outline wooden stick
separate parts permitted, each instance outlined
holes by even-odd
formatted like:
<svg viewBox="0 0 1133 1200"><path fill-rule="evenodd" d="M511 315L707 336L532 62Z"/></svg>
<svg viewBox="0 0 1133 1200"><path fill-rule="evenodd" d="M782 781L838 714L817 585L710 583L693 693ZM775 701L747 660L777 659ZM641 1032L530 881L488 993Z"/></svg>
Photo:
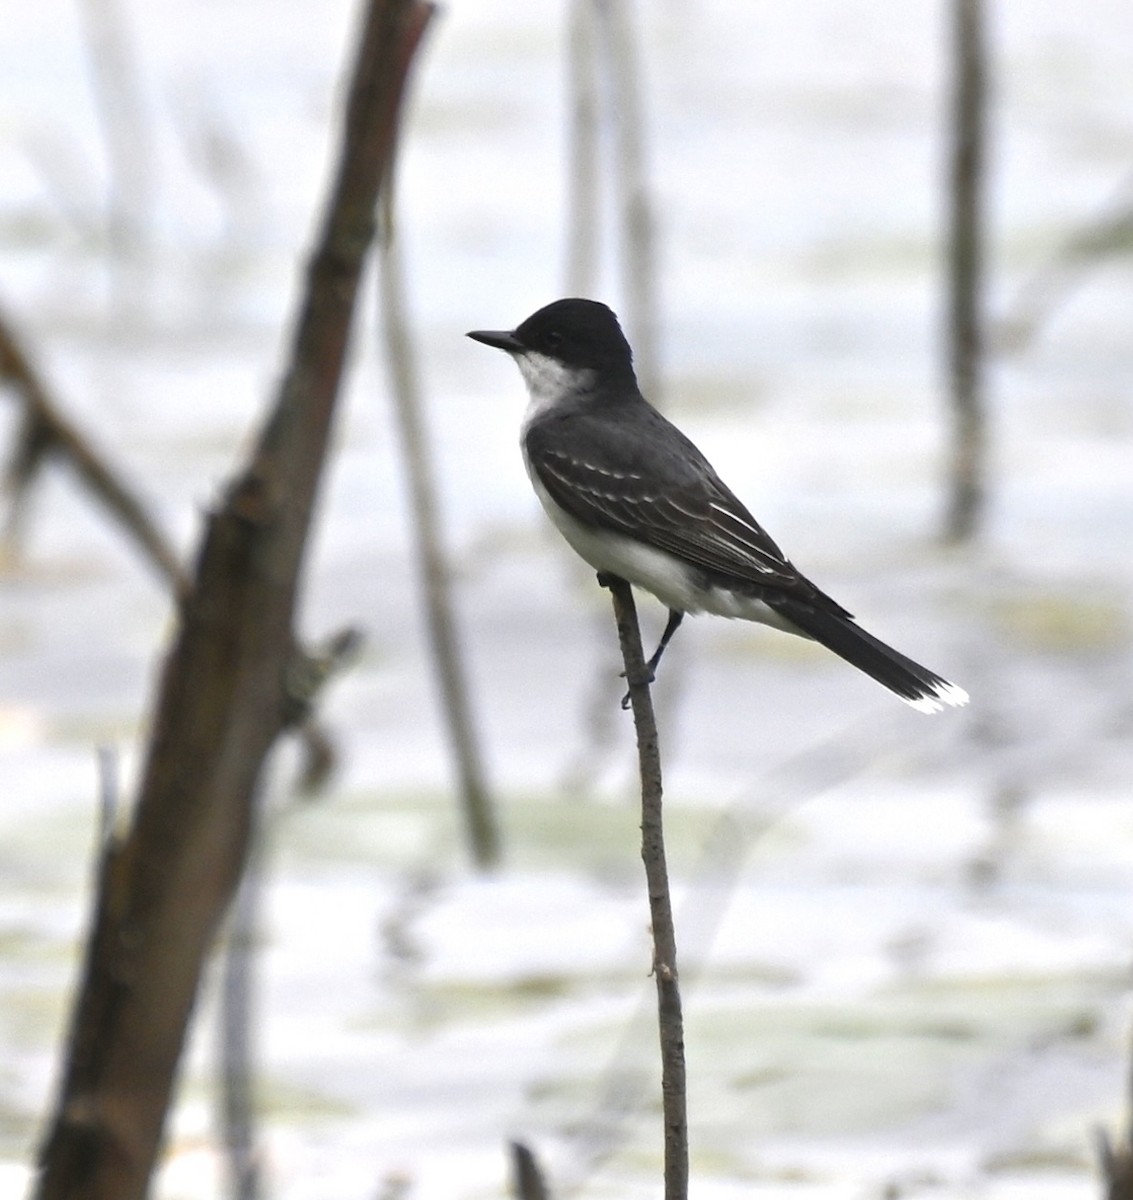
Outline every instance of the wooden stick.
<svg viewBox="0 0 1133 1200"><path fill-rule="evenodd" d="M632 589L623 578L603 574L598 581L610 589L634 720L638 752L642 805L642 856L645 868L653 938L653 972L657 988L662 1075L662 1105L664 1129L664 1200L687 1200L689 1172L683 1022L677 963L676 943L664 841L662 810L662 777L658 735L650 690L651 674L647 671Z"/></svg>
<svg viewBox="0 0 1133 1200"><path fill-rule="evenodd" d="M372 241L376 198L396 140L398 106L413 54L433 7L418 0L370 0L357 46L338 168L308 271L287 369L253 455L207 523L193 581L181 605L181 623L160 681L145 767L132 826L121 840L107 845L60 1093L42 1154L36 1200L142 1200L148 1194L175 1078L204 963L241 877L249 847L254 798L266 756L288 720L288 667L295 642L293 622L304 556L327 451L364 260Z"/></svg>

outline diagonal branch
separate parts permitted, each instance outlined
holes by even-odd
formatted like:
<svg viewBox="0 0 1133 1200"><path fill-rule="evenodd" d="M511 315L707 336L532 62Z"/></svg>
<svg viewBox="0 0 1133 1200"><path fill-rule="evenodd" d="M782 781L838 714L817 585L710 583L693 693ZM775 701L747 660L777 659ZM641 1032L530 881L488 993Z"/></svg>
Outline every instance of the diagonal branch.
<svg viewBox="0 0 1133 1200"><path fill-rule="evenodd" d="M0 311L0 384L7 383L23 401L23 427L8 472L7 485L11 492L13 504L17 505L43 459L54 454L70 464L83 484L118 519L177 595L187 588L187 578L173 548L148 515L140 500L129 490L112 467L61 411L24 349L9 320Z"/></svg>
<svg viewBox="0 0 1133 1200"><path fill-rule="evenodd" d="M373 236L375 200L395 143L398 105L412 57L433 7L418 0L371 0L367 7L351 82L341 153L295 328L290 362L251 460L208 521L191 586L181 605L181 624L160 681L148 754L132 829L106 850L97 905L60 1096L42 1154L36 1200L141 1200L147 1193L188 1022L206 955L239 881L248 850L254 793L266 755L286 722L296 596L345 358L362 266Z"/></svg>

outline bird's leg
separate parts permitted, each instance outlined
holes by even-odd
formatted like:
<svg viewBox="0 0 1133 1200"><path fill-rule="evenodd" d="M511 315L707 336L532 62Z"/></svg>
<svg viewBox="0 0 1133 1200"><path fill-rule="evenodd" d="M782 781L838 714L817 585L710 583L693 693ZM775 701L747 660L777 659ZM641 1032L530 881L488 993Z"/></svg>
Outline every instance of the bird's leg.
<svg viewBox="0 0 1133 1200"><path fill-rule="evenodd" d="M647 660L646 667L651 676L653 676L664 652L670 641L683 620L684 612L680 610L670 609L667 623L659 643L653 655Z"/></svg>
<svg viewBox="0 0 1133 1200"><path fill-rule="evenodd" d="M672 637L683 620L684 611L670 609L668 621L656 650L645 664L646 679L648 683L654 682L656 669L664 652ZM625 710L629 708L631 699L629 691L621 700L621 707Z"/></svg>
<svg viewBox="0 0 1133 1200"><path fill-rule="evenodd" d="M645 682L650 684L654 682L656 669L669 643L682 621L685 614L682 610L670 609L668 620L658 645L651 657L645 663ZM609 588L621 581L619 577L609 572L599 571L597 575L597 581L603 588ZM622 699L622 709L629 709L630 697L628 692ZM622 678L626 677L623 671Z"/></svg>

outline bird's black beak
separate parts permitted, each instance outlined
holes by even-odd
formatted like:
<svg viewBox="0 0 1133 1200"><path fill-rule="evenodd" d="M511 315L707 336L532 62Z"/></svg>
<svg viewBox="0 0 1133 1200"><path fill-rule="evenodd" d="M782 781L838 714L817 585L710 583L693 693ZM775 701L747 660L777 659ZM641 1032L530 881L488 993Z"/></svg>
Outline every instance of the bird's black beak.
<svg viewBox="0 0 1133 1200"><path fill-rule="evenodd" d="M512 331L502 331L480 330L468 332L466 336L476 341L492 347L498 348L510 353L516 353L521 351L525 348Z"/></svg>

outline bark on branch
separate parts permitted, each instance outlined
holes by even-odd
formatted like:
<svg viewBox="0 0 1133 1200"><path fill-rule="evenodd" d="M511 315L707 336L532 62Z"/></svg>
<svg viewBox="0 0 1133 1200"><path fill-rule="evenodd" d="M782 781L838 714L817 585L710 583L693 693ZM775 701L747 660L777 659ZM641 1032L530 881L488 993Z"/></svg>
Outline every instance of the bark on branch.
<svg viewBox="0 0 1133 1200"><path fill-rule="evenodd" d="M253 797L266 754L289 718L288 669L294 643L293 616L307 538L322 472L364 258L372 241L376 198L395 142L399 101L410 62L433 7L418 0L372 0L367 7L351 81L340 159L295 327L290 362L251 461L229 488L220 508L209 517L193 580L181 604L181 623L162 675L135 818L127 834L104 849L99 892L60 1095L42 1153L36 1200L141 1200L146 1194L161 1140L168 1103L205 956L237 886L248 849Z"/></svg>
<svg viewBox="0 0 1133 1200"><path fill-rule="evenodd" d="M599 575L600 582L610 589L634 720L638 752L642 805L642 856L645 868L654 948L653 967L658 999L664 1141L664 1200L687 1200L689 1166L683 1021L677 962L677 951L664 841L662 810L662 776L658 736L650 690L651 676L647 669L632 590L628 582L615 576Z"/></svg>

